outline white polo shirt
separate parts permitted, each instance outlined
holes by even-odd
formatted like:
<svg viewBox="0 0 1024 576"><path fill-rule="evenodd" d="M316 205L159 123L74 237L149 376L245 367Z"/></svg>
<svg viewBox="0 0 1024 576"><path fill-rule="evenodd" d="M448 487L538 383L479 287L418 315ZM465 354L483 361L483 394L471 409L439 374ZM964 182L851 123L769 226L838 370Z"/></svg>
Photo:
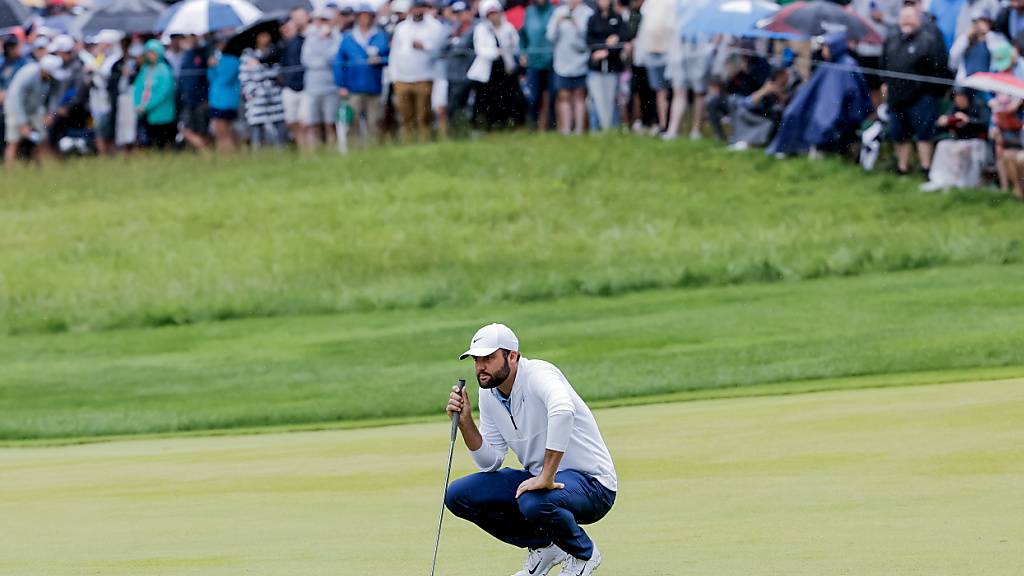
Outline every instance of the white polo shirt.
<svg viewBox="0 0 1024 576"><path fill-rule="evenodd" d="M483 443L479 449L470 453L476 465L483 471L495 471L501 466L509 447L526 469L535 476L541 474L546 449L564 452L558 470L576 470L595 477L606 488L617 492L617 477L610 455L591 411L558 368L548 362L520 357L516 376L509 400L509 409L505 408L496 395L501 393L496 390L482 390L480 394L480 427Z"/></svg>

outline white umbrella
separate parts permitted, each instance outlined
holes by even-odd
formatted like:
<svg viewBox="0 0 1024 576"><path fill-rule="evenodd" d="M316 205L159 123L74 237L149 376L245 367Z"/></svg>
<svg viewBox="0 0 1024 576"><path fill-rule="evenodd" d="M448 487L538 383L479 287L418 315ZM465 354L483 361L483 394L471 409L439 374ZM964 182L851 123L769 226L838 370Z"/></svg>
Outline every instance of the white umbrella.
<svg viewBox="0 0 1024 576"><path fill-rule="evenodd" d="M262 12L246 0L187 0L168 8L155 25L156 31L166 34L205 34L213 31L238 28L252 23L261 17Z"/></svg>

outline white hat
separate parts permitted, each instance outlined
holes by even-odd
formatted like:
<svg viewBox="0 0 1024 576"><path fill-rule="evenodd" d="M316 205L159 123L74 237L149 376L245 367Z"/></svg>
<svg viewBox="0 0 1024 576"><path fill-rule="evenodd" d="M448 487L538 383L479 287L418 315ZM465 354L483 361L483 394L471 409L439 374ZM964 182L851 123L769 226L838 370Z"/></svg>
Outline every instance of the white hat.
<svg viewBox="0 0 1024 576"><path fill-rule="evenodd" d="M94 36L93 39L94 43L99 44L116 44L120 42L124 36L123 32L111 29L103 29Z"/></svg>
<svg viewBox="0 0 1024 576"><path fill-rule="evenodd" d="M462 360L470 356L482 357L487 356L499 349L502 349L519 352L519 343L518 339L511 329L503 324L493 323L479 329L472 338L469 349L458 358Z"/></svg>
<svg viewBox="0 0 1024 576"><path fill-rule="evenodd" d="M33 43L33 49L38 49L42 48L44 49L48 48L49 44L50 44L50 40L44 36L39 36Z"/></svg>
<svg viewBox="0 0 1024 576"><path fill-rule="evenodd" d="M39 64L40 69L58 81L62 81L68 77L69 73L68 71L63 69L64 62L60 57L50 54L49 54L40 59Z"/></svg>
<svg viewBox="0 0 1024 576"><path fill-rule="evenodd" d="M408 13L411 8L411 0L393 0L390 6L391 12L396 13Z"/></svg>
<svg viewBox="0 0 1024 576"><path fill-rule="evenodd" d="M72 52L75 47L75 42L69 35L60 35L53 39L53 40L48 47L48 52L52 53L67 52Z"/></svg>
<svg viewBox="0 0 1024 576"><path fill-rule="evenodd" d="M479 13L480 17L485 18L492 12L502 12L502 4L497 0L483 0L479 6Z"/></svg>

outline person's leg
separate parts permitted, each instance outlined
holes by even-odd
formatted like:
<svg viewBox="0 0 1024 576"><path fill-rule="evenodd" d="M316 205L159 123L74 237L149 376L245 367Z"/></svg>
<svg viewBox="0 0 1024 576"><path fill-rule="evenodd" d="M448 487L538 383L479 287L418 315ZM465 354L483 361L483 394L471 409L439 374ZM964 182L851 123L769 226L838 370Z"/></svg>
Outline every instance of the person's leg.
<svg viewBox="0 0 1024 576"><path fill-rule="evenodd" d="M400 82L394 82L394 104L399 117L399 125L400 140L403 142L410 142L414 136L415 130L415 102L412 85L408 83Z"/></svg>
<svg viewBox="0 0 1024 576"><path fill-rule="evenodd" d="M571 133L572 127L572 115L571 90L563 89L559 89L557 93L557 120L558 130L560 134L567 135Z"/></svg>
<svg viewBox="0 0 1024 576"><path fill-rule="evenodd" d="M556 481L564 483L566 488L554 490L526 492L518 498L519 509L528 522L541 528L544 534L548 535L554 544L571 556L582 559L589 559L594 549L593 543L580 524L591 524L603 518L614 504L615 493L604 488L595 478L574 470L564 470L556 474Z"/></svg>
<svg viewBox="0 0 1024 576"><path fill-rule="evenodd" d="M571 96L572 100L573 122L573 132L577 134L581 134L585 132L586 128L587 112L586 100L587 94L585 87L572 90Z"/></svg>
<svg viewBox="0 0 1024 576"><path fill-rule="evenodd" d="M8 167L13 166L17 159L17 155L19 144L19 142L8 140L5 147L4 154L4 165Z"/></svg>
<svg viewBox="0 0 1024 576"><path fill-rule="evenodd" d="M901 173L905 173L909 172L909 165L912 149L911 142L897 142L895 145L897 160L897 170Z"/></svg>
<svg viewBox="0 0 1024 576"><path fill-rule="evenodd" d="M703 93L695 93L693 107L692 125L690 134L691 138L700 136L702 133L702 129L704 117L705 98Z"/></svg>
<svg viewBox="0 0 1024 576"><path fill-rule="evenodd" d="M550 545L551 540L537 524L529 522L524 516L515 496L518 485L532 476L528 471L505 468L497 471L477 473L453 481L448 488L445 504L452 514L475 524L498 540L518 547L539 549Z"/></svg>
<svg viewBox="0 0 1024 576"><path fill-rule="evenodd" d="M919 160L922 170L926 171L930 170L932 154L934 149L933 141L936 117L936 101L929 95L925 95L918 100L911 110L911 124L914 131L914 137Z"/></svg>
<svg viewBox="0 0 1024 576"><path fill-rule="evenodd" d="M673 85L673 95L671 104L670 118L665 133L666 137L671 138L678 136L679 128L688 106L687 95L687 89L683 86L677 86Z"/></svg>
<svg viewBox="0 0 1024 576"><path fill-rule="evenodd" d="M609 86L608 77L614 78L614 75L591 71L587 77L587 87L593 99L597 118L597 129L603 131L610 129L612 116L614 112L614 88Z"/></svg>
<svg viewBox="0 0 1024 576"><path fill-rule="evenodd" d="M1018 150L1010 150L1006 155L1010 157L1010 161L1016 171L1016 176L1013 181L1012 190L1015 197L1019 200L1024 200L1024 182L1022 182L1022 175L1024 175L1024 151Z"/></svg>
<svg viewBox="0 0 1024 576"><path fill-rule="evenodd" d="M417 140L422 143L430 142L431 130L430 120L431 118L431 108L432 82L426 81L416 83L415 87L416 109L416 114Z"/></svg>
<svg viewBox="0 0 1024 576"><path fill-rule="evenodd" d="M918 155L918 159L922 169L927 172L931 166L931 160L934 148L933 142L929 141L918 141L916 144L916 150Z"/></svg>
<svg viewBox="0 0 1024 576"><path fill-rule="evenodd" d="M527 68L525 72L525 78L527 87L529 94L528 103L528 121L539 130L542 130L540 123L541 105L543 91L542 82L542 78L543 70L534 68Z"/></svg>

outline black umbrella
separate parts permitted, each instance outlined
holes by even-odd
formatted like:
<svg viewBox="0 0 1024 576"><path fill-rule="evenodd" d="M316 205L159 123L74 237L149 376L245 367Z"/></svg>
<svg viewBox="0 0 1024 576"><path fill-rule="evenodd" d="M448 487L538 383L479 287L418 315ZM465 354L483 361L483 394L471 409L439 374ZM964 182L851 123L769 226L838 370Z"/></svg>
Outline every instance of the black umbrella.
<svg viewBox="0 0 1024 576"><path fill-rule="evenodd" d="M811 36L818 36L837 31L844 32L849 40L858 42L880 44L883 40L872 24L860 16L832 2L814 0L809 2L795 2L784 7L760 25L761 29L773 32Z"/></svg>
<svg viewBox="0 0 1024 576"><path fill-rule="evenodd" d="M313 8L311 0L255 0L254 3L260 10L266 13L279 12L287 13L296 8L302 8L310 12Z"/></svg>
<svg viewBox="0 0 1024 576"><path fill-rule="evenodd" d="M271 36L272 42L278 42L281 38L280 28L281 24L281 20L275 16L265 16L244 28L228 40L223 50L223 53L237 56L240 56L245 49L254 47L256 42L256 37L263 32L268 32Z"/></svg>
<svg viewBox="0 0 1024 576"><path fill-rule="evenodd" d="M24 25L29 19L31 15L28 9L18 0L0 0L0 30Z"/></svg>
<svg viewBox="0 0 1024 576"><path fill-rule="evenodd" d="M105 29L117 30L128 34L139 33L148 33L152 31L156 21L165 9L165 5L155 0L112 0L111 2L84 14L74 21L74 29L83 36L91 36Z"/></svg>

